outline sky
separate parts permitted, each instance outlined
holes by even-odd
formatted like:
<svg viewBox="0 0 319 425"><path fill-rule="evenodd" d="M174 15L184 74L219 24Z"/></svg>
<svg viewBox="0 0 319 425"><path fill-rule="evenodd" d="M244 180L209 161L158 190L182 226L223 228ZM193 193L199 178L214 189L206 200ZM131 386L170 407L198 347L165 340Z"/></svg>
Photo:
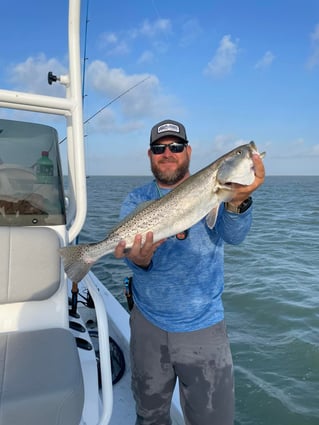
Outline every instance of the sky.
<svg viewBox="0 0 319 425"><path fill-rule="evenodd" d="M195 1L173 0L118 0L114 2L103 0L82 0L82 59L84 74L84 119L89 121L85 126L86 171L90 175L151 175L147 154L150 130L155 123L168 118L180 121L185 125L190 143L193 149L191 171L198 171L234 147L254 140L260 152L266 151L264 162L267 175L318 175L319 169L319 0L205 0ZM57 84L47 85L48 70L57 75L65 74L68 65L67 46L67 0L58 0L54 2L10 0L1 3L0 50L0 88L52 95L63 95L63 88ZM65 137L64 125L56 118L41 114L36 120L57 127L61 140ZM26 113L0 110L2 118L25 119Z"/></svg>

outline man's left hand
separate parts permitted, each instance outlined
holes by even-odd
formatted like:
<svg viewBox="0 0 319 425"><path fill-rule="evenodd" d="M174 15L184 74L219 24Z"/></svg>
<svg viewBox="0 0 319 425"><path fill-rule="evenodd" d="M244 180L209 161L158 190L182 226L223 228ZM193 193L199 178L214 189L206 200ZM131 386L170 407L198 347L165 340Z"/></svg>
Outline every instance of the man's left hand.
<svg viewBox="0 0 319 425"><path fill-rule="evenodd" d="M228 203L234 206L238 206L244 201L260 186L264 183L265 175L265 170L263 162L261 157L259 154L255 154L251 157L254 163L255 174L255 178L254 182L250 185L246 186L237 184L232 184L232 186L235 190L234 198Z"/></svg>

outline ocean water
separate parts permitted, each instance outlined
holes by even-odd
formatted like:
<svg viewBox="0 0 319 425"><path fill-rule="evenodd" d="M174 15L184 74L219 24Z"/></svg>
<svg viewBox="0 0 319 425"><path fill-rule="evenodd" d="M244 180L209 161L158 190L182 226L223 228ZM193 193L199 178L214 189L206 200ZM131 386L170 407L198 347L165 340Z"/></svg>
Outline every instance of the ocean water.
<svg viewBox="0 0 319 425"><path fill-rule="evenodd" d="M270 176L254 195L254 216L253 225L249 235L240 246L225 246L225 287L224 296L225 314L235 367L236 425L319 425L319 184L319 177L301 176ZM117 222L120 205L126 194L133 188L147 181L152 177L108 177L88 177L88 217L80 237L80 242L101 240ZM100 260L94 267L94 271L109 290L126 306L122 281L130 272L121 260L116 260L110 255Z"/></svg>

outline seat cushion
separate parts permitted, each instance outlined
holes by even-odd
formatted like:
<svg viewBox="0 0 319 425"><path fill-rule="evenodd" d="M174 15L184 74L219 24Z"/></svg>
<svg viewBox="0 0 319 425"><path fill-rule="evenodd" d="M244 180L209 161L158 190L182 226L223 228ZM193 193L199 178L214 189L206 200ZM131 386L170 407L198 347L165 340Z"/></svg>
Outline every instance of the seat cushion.
<svg viewBox="0 0 319 425"><path fill-rule="evenodd" d="M47 299L53 295L58 289L60 284L60 267L61 262L58 250L60 247L59 237L55 231L49 228L35 227L0 227L0 244L1 248L0 265L0 304L34 300L42 300Z"/></svg>
<svg viewBox="0 0 319 425"><path fill-rule="evenodd" d="M84 391L80 361L74 338L67 329L56 328L26 332L13 332L0 334L0 423L4 425L76 425L80 423L84 400Z"/></svg>

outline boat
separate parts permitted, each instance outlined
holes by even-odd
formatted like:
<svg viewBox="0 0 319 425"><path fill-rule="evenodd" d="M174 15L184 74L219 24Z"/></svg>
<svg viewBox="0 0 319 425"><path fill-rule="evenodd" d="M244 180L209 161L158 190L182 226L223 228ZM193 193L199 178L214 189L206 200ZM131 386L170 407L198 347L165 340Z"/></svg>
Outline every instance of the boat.
<svg viewBox="0 0 319 425"><path fill-rule="evenodd" d="M99 424L130 425L135 423L135 407L131 389L129 349L130 332L129 313L90 270L81 282L70 282L65 274L58 248L76 243L86 218L87 205L80 55L80 0L69 0L68 33L69 70L67 74L56 76L50 69L48 83L65 85L65 97L59 97L0 89L0 106L3 111L30 111L33 120L0 119L0 281L0 425L94 425ZM62 152L57 129L42 122L44 116L58 116L65 123L66 149ZM176 386L172 403L171 414L174 425L184 424ZM67 165L67 177L62 169L62 158ZM41 116L41 122L33 117Z"/></svg>

